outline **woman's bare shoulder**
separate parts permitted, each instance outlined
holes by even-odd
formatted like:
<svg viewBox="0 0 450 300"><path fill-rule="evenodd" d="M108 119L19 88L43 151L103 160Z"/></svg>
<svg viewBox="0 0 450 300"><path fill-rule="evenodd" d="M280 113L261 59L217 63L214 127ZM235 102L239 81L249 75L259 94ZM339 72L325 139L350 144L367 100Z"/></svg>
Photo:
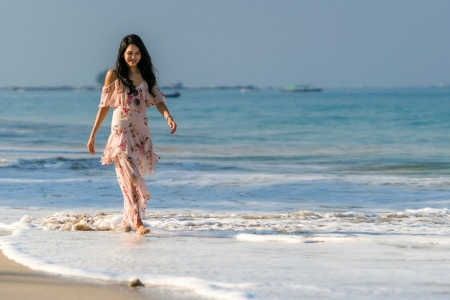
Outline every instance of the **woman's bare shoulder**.
<svg viewBox="0 0 450 300"><path fill-rule="evenodd" d="M118 78L117 73L115 69L110 69L107 73L105 79L104 87L105 86L109 86Z"/></svg>

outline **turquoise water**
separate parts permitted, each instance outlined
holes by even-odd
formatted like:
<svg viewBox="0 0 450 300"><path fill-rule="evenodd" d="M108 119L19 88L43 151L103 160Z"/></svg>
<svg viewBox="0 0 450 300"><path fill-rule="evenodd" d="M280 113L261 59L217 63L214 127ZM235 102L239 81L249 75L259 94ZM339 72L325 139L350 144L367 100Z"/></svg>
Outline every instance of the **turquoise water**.
<svg viewBox="0 0 450 300"><path fill-rule="evenodd" d="M148 288L139 290L153 300L152 287L178 287L209 299L378 299L382 298L415 299L448 299L450 195L450 158L449 151L450 89L430 88L412 89L346 89L326 90L320 93L292 94L271 90L242 93L236 90L183 90L180 98L168 100L168 106L178 125L178 132L171 136L166 122L154 108L148 112L155 150L161 157L156 174L145 180L153 196L149 201L144 222L153 233L144 237L110 231L120 224L123 201L113 166L100 166L100 156L110 130L111 111L97 135L97 156L90 156L85 147L96 114L100 91L22 92L0 91L0 222L0 228L13 231L13 235L0 239L1 248L8 257L35 269L62 275L117 282L125 282L138 277ZM93 231L77 231L74 226L87 223Z"/></svg>
<svg viewBox="0 0 450 300"><path fill-rule="evenodd" d="M276 90L265 90L245 93L235 90L182 90L182 97L169 100L168 105L178 124L178 132L169 136L167 124L154 108L149 111L150 126L156 151L162 158L157 168L158 173L148 180L154 199L154 208L195 209L221 211L293 211L306 209L317 210L390 210L430 207L442 208L449 205L450 193L449 119L450 115L450 90L442 88L407 88L401 89L346 89L326 90L321 93L282 93ZM1 189L9 192L0 195L1 203L20 200L23 205L47 206L50 193L61 195L54 204L62 207L120 205L121 199L114 182L115 176L112 166L103 167L98 163L99 155L92 157L84 150L97 109L100 91L42 91L24 92L0 91L0 100L4 108L0 113ZM15 181L18 187L11 190L9 179L42 177L87 180L82 190L93 188L87 197L62 184L47 183L51 192L39 192L42 183L24 191L20 181ZM97 135L97 150L100 154L109 133L110 113ZM97 199L94 204L89 201L93 196Z"/></svg>

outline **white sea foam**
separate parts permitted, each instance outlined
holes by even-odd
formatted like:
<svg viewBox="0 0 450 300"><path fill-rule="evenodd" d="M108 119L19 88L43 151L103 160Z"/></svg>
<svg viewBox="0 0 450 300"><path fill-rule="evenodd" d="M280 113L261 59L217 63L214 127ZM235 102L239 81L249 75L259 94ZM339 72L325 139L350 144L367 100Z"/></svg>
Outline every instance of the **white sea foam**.
<svg viewBox="0 0 450 300"><path fill-rule="evenodd" d="M318 242L315 240L307 240L300 238L302 237L297 237L281 235L268 235L246 234L239 234L235 237L241 241L262 242L280 242L289 243L310 242Z"/></svg>
<svg viewBox="0 0 450 300"><path fill-rule="evenodd" d="M142 283L149 285L172 286L192 290L200 295L229 299L246 299L246 294L232 288L235 286L245 286L245 284L230 284L218 282L211 282L197 278L189 277L168 276L149 273L150 274L142 274L138 275L130 273L118 272L117 273L100 271L86 270L80 268L57 265L52 263L30 255L21 251L21 247L17 247L18 243L2 241L1 247L5 255L19 263L26 265L34 269L62 275L74 276L105 280L110 280L122 282L129 282L138 276ZM17 229L11 236L18 239L27 237L27 234Z"/></svg>
<svg viewBox="0 0 450 300"><path fill-rule="evenodd" d="M312 233L358 233L362 232L385 233L410 234L433 234L450 235L450 230L447 225L450 221L450 209L423 208L417 210L407 209L403 211L379 213L339 212L326 212L300 211L293 213L271 214L239 213L231 213L214 214L198 212L181 213L177 212L147 213L147 218L144 223L149 226L154 234L166 236L203 237L236 237L241 240L260 241L297 242L299 236L303 236ZM91 215L84 213L58 212L50 216L38 217L25 216L18 222L14 222L10 224L0 223L0 228L8 229L23 228L33 228L47 230L76 231L121 231L122 214L105 214L101 212Z"/></svg>
<svg viewBox="0 0 450 300"><path fill-rule="evenodd" d="M368 233L348 234L325 234L317 233L307 236L234 233L234 238L214 238L219 236L200 235L196 236L162 230L141 238L132 233L116 234L110 231L87 232L52 230L27 230L19 228L10 236L0 238L1 249L9 258L35 269L62 275L121 282L126 282L138 278L147 286L177 287L191 290L199 295L219 299L277 299L320 298L347 299L351 298L368 299L390 298L421 299L444 299L449 290L447 256L450 246L447 235L442 232L431 235L372 234ZM66 214L59 214L54 217L72 218ZM29 222L32 218L26 217L21 222Z"/></svg>
<svg viewBox="0 0 450 300"><path fill-rule="evenodd" d="M0 222L0 228L8 230L23 229L31 229L36 227L36 225L31 224L31 222L33 219L34 218L30 218L28 215L24 215L19 221L8 224L6 223Z"/></svg>
<svg viewBox="0 0 450 300"><path fill-rule="evenodd" d="M12 164L17 161L15 159L7 158L0 158L0 167L3 167L8 166Z"/></svg>

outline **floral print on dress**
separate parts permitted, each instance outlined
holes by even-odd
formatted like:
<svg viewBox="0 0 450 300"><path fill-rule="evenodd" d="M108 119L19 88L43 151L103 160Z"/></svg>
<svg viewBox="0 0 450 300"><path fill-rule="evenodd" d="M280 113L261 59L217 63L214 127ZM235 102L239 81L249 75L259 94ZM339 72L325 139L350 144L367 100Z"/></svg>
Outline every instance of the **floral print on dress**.
<svg viewBox="0 0 450 300"><path fill-rule="evenodd" d="M123 225L137 229L137 222L144 217L145 209L147 205L147 201L151 196L143 180L154 172L154 167L160 157L154 153L148 123L146 108L161 102L165 102L165 98L160 93L156 86L151 89L156 96L155 98L149 93L147 85L145 81L135 89L139 92L135 95L128 96L129 91L121 86L120 82L116 80L112 85L103 88L99 107L109 106L114 108L110 134L103 154L101 160L102 164L108 164L115 163L117 177L124 199L124 206Z"/></svg>
<svg viewBox="0 0 450 300"><path fill-rule="evenodd" d="M131 132L132 137L136 137L137 134L138 136L139 132L138 128L136 124L131 123L129 124L130 130L130 134Z"/></svg>
<svg viewBox="0 0 450 300"><path fill-rule="evenodd" d="M126 142L121 142L119 145L120 149L124 151L126 151L127 147L127 142L125 141Z"/></svg>
<svg viewBox="0 0 450 300"><path fill-rule="evenodd" d="M123 107L121 111L121 119L128 118L130 115L131 117L130 109Z"/></svg>

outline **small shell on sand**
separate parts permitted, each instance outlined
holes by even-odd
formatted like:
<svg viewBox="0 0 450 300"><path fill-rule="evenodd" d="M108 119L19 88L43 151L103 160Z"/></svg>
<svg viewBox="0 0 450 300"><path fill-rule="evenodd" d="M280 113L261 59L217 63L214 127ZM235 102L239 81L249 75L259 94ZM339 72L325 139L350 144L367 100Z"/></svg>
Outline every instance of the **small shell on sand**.
<svg viewBox="0 0 450 300"><path fill-rule="evenodd" d="M128 285L131 287L144 286L140 280L136 278L137 279L132 280Z"/></svg>

